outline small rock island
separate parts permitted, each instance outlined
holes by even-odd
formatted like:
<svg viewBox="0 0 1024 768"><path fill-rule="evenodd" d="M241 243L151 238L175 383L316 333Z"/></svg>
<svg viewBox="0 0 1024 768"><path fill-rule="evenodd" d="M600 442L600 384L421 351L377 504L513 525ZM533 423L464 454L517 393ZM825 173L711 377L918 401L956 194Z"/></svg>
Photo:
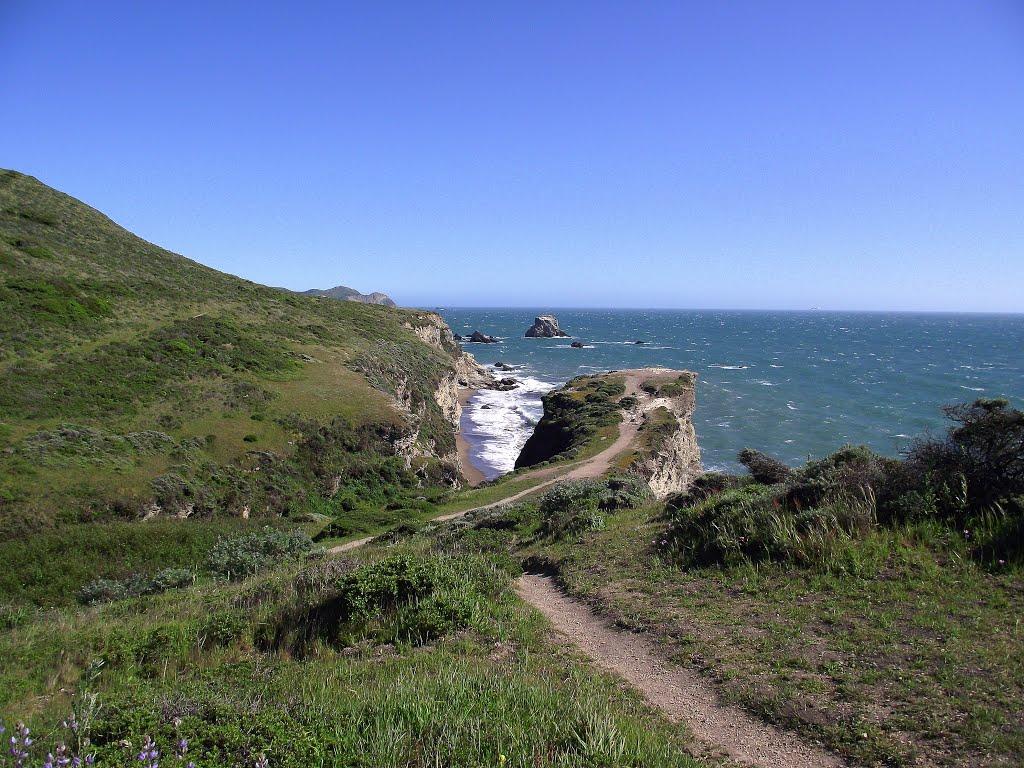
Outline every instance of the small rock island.
<svg viewBox="0 0 1024 768"><path fill-rule="evenodd" d="M557 318L552 315L542 315L536 317L533 324L525 333L525 337L532 338L541 338L566 337L569 335L560 328Z"/></svg>

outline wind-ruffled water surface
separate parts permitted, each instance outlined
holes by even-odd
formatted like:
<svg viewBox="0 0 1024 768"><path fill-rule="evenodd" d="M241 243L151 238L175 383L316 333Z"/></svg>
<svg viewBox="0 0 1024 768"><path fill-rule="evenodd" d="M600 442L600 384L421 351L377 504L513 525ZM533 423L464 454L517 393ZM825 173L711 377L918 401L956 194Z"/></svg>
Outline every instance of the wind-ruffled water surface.
<svg viewBox="0 0 1024 768"><path fill-rule="evenodd" d="M753 311L440 309L453 331L465 335L477 330L503 339L500 344L464 344L486 366L498 361L523 367L509 373L526 384L510 392L478 393L463 416L463 429L477 463L489 478L510 470L523 443L542 412L540 395L576 375L643 366L686 368L699 373L695 422L706 468L736 468L736 453L746 446L766 451L793 465L829 453L844 443L865 444L882 453L897 456L916 436L945 429L941 405L984 397L1008 396L1018 408L1024 393L1024 315ZM523 336L536 314L553 313L572 338L532 339ZM583 350L569 347L575 338L585 343Z"/></svg>

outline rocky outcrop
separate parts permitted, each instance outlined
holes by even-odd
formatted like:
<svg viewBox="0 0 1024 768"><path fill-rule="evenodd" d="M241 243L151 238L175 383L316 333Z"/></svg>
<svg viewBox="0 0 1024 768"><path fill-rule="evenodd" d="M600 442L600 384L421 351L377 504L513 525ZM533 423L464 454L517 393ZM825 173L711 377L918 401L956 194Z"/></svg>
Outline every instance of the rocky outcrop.
<svg viewBox="0 0 1024 768"><path fill-rule="evenodd" d="M477 330L476 330L466 339L470 343L483 343L488 344L497 343L500 341L496 337L484 334Z"/></svg>
<svg viewBox="0 0 1024 768"><path fill-rule="evenodd" d="M532 338L542 338L565 337L569 335L560 328L557 318L552 315L542 315L536 317L533 324L525 333L525 337Z"/></svg>
<svg viewBox="0 0 1024 768"><path fill-rule="evenodd" d="M662 373L644 383L632 417L641 419L636 448L629 471L645 479L655 495L662 498L671 494L687 490L692 482L702 471L700 451L692 419L695 403L695 389L696 373L672 371Z"/></svg>
<svg viewBox="0 0 1024 768"><path fill-rule="evenodd" d="M583 342L579 341L573 341L570 345L571 348L582 349L584 346Z"/></svg>
<svg viewBox="0 0 1024 768"><path fill-rule="evenodd" d="M622 433L633 433L628 449L615 459L615 467L643 478L657 497L687 490L692 482L702 471L700 453L693 424L695 373L658 368L645 368L578 377L543 397L544 414L516 461L516 468L533 466L546 461L571 460L609 438L602 431L614 426Z"/></svg>

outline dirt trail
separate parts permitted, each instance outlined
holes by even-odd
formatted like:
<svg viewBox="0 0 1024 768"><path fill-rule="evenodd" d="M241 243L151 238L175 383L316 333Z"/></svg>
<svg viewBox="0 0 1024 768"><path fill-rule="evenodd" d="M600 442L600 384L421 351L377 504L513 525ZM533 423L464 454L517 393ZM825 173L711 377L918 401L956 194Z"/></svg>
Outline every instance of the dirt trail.
<svg viewBox="0 0 1024 768"><path fill-rule="evenodd" d="M712 754L722 753L738 763L766 768L837 768L846 764L837 757L802 741L796 736L755 719L740 709L720 703L712 685L695 672L666 664L652 643L641 636L615 629L595 614L583 603L564 594L549 577L525 574L517 583L517 593L546 616L557 631L566 637L598 665L617 674L644 694L647 700L673 721L685 723L699 741L711 750Z"/></svg>
<svg viewBox="0 0 1024 768"><path fill-rule="evenodd" d="M798 737L757 720L739 709L720 703L712 686L697 673L682 668L667 665L650 642L638 635L617 630L595 614L583 603L567 596L547 577L526 574L517 581L517 593L546 616L555 628L600 666L617 674L642 692L645 697L671 720L685 723L696 737L714 755L723 755L738 763L766 768L840 768L846 764L834 755L801 741ZM634 411L621 423L617 439L598 454L567 469L563 466L545 467L525 476L537 481L528 488L494 502L471 509L439 516L432 520L443 521L515 501L562 480L599 477L610 469L617 457L627 450L637 434L642 417ZM643 400L648 397L639 387L652 369L624 371L626 392ZM328 552L335 554L361 547L373 539L369 536L333 547Z"/></svg>
<svg viewBox="0 0 1024 768"><path fill-rule="evenodd" d="M513 502L562 480L595 478L601 476L610 469L615 459L627 449L635 437L639 428L639 419L628 417L619 425L619 434L615 441L596 455L573 466L567 471L564 466L545 467L525 476L539 481L525 489L496 501L470 509L449 513L432 518L431 521L441 522L457 518L470 513L489 509ZM625 371L625 394L637 397L647 397L640 389L640 385L647 374L641 371ZM329 549L328 554L337 554L361 547L372 540L375 536L369 536L341 544Z"/></svg>

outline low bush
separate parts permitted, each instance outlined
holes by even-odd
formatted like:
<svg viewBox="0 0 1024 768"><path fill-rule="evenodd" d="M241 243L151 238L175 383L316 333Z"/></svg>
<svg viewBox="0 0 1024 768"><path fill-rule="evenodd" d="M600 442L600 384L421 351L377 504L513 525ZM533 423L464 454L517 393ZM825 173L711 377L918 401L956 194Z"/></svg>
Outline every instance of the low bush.
<svg viewBox="0 0 1024 768"><path fill-rule="evenodd" d="M553 538L575 535L588 531L604 529L605 523L605 513L621 509L639 507L651 498L650 490L644 481L637 477L627 475L601 480L574 480L559 483L541 497L538 503L542 533Z"/></svg>
<svg viewBox="0 0 1024 768"><path fill-rule="evenodd" d="M365 642L423 644L471 625L481 605L508 585L508 575L483 558L470 555L459 556L402 554L390 556L356 567L346 565L334 581L303 573L300 579L303 603L298 612L288 610L278 621L273 646L301 653L308 652L315 640L345 647Z"/></svg>
<svg viewBox="0 0 1024 768"><path fill-rule="evenodd" d="M304 557L313 550L314 544L309 535L300 530L282 530L266 527L259 531L232 536L219 540L207 557L206 567L213 574L233 580L245 578L282 561Z"/></svg>
<svg viewBox="0 0 1024 768"><path fill-rule="evenodd" d="M769 485L785 482L791 479L793 475L792 469L777 459L754 449L744 448L738 455L739 462L746 467L754 481L758 483Z"/></svg>
<svg viewBox="0 0 1024 768"><path fill-rule="evenodd" d="M808 510L794 511L783 506L776 488L759 484L750 484L740 488L729 489L693 505L675 505L670 512L670 525L658 544L662 552L683 566L734 566L745 562L782 561L836 571L849 571L859 558L849 556L848 549L853 541L863 536L874 527L874 506L870 494L857 503L849 499L821 505Z"/></svg>
<svg viewBox="0 0 1024 768"><path fill-rule="evenodd" d="M159 571L152 575L136 574L122 580L104 578L96 579L83 586L79 591L78 596L79 601L88 605L123 599L127 597L158 594L173 589L189 586L194 583L196 576L194 571L183 568L168 568Z"/></svg>

